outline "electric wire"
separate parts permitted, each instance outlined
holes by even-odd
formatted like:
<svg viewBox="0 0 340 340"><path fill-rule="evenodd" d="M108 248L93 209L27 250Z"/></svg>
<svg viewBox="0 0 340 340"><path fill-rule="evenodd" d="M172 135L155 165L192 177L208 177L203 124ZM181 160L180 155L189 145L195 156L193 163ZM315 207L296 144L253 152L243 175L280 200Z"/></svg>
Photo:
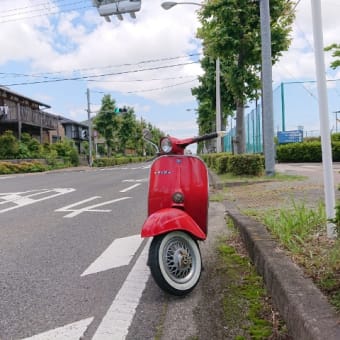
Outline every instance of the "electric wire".
<svg viewBox="0 0 340 340"><path fill-rule="evenodd" d="M85 5L87 6L76 7L65 9L47 10L46 12L42 12L39 14L29 16L25 16L18 18L18 14L12 14L14 15L10 16L14 18L9 18L5 20L1 20L2 18L0 15L0 24L2 24L19 21L24 20L31 19L44 16L53 15L74 11L77 11L92 8L95 6ZM71 6L67 4L66 4L65 6ZM22 14L20 15L24 15L26 14Z"/></svg>
<svg viewBox="0 0 340 340"><path fill-rule="evenodd" d="M182 85L191 83L198 80L198 78L196 78L196 79L184 82L174 84L166 86L155 88L149 89L139 90L124 92L122 93L132 94L136 93L140 93L151 92L158 91L170 88L175 87Z"/></svg>
<svg viewBox="0 0 340 340"><path fill-rule="evenodd" d="M0 72L0 75L7 76L7 75L11 75L25 77L40 77L44 78L48 75L61 74L68 73L87 72L85 71L97 70L120 67L133 66L141 65L146 64L158 62L169 61L181 59L191 57L199 56L202 54L200 53L193 53L187 55L171 57L160 58L154 59L150 59L133 63L127 63L115 65L110 65L101 67L81 68L83 69L68 70L52 72L48 72L31 74L12 73L8 73Z"/></svg>
<svg viewBox="0 0 340 340"><path fill-rule="evenodd" d="M27 6L27 7L11 9L7 10L2 10L1 12L0 19L5 18L17 16L38 12L44 12L49 9L47 7L31 9L33 6ZM84 3L84 0L83 0L75 2L69 3L68 3L58 6L55 4L47 3L43 3L38 5L34 5L37 7L47 6L54 9L58 8L59 9L64 7L68 7L79 4ZM3 14L7 12L16 12L13 14ZM26 8L30 8L30 10L25 10L25 9ZM24 9L24 10L25 11L21 11L21 9Z"/></svg>
<svg viewBox="0 0 340 340"><path fill-rule="evenodd" d="M170 65L166 65L154 67L124 71L108 73L104 74L85 76L87 75L74 77L54 79L49 79L38 81L26 82L7 84L1 84L4 86L10 86L29 85L47 83L66 81L70 81L83 80L87 79L104 77L111 76L142 72L147 71L151 71L170 68L175 67L183 66L187 65L191 65L199 62L200 61L192 61L190 62L182 63Z"/></svg>

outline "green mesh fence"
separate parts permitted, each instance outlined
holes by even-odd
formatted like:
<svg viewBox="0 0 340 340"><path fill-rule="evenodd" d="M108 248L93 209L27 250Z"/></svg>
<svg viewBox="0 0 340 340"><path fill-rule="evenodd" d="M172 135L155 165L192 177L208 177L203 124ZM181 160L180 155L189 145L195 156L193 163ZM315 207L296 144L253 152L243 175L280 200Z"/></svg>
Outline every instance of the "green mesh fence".
<svg viewBox="0 0 340 340"><path fill-rule="evenodd" d="M314 137L320 135L320 126L318 106L317 85L315 81L303 81L299 82L285 82L274 88L273 93L273 104L274 136L280 131L303 130L304 137ZM245 115L246 153L263 153L262 122L261 104L256 107ZM327 81L328 95L328 105L329 109L328 116L331 133L340 132L340 79ZM224 138L224 150L227 152L233 152L233 141L236 135L235 122L232 118L228 118L228 124L229 130L227 134Z"/></svg>

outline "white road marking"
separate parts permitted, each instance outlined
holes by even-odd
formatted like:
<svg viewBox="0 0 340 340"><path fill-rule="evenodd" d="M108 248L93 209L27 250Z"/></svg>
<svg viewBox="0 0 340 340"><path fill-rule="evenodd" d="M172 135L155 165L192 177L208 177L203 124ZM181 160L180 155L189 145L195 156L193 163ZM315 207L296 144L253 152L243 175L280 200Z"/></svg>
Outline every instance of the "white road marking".
<svg viewBox="0 0 340 340"><path fill-rule="evenodd" d="M150 241L149 240L135 264L117 295L103 319L92 339L93 340L121 340L125 339L127 334L136 310L150 274L149 268L147 266L147 257Z"/></svg>
<svg viewBox="0 0 340 340"><path fill-rule="evenodd" d="M133 235L135 236L124 237L126 238L115 239L109 247L80 275L84 276L119 267L123 266L128 265L141 244L143 240L140 235Z"/></svg>
<svg viewBox="0 0 340 340"><path fill-rule="evenodd" d="M93 209L95 208L113 203L132 198L130 197L124 197L108 201L107 201L93 205L84 207L79 209L71 209L71 208L101 197L99 196L95 196L89 198L61 208L54 210L57 212L71 212L71 213L64 216L64 218L72 218L82 213L87 212L111 212L111 210L107 209L108 210L103 210Z"/></svg>
<svg viewBox="0 0 340 340"><path fill-rule="evenodd" d="M69 324L65 326L61 327L42 333L33 336L22 340L79 340L86 330L94 318L92 317L90 318L84 319L74 323Z"/></svg>
<svg viewBox="0 0 340 340"><path fill-rule="evenodd" d="M121 181L123 182L129 182L134 183L138 182L136 183L141 182L147 182L148 180L148 178L144 178L140 179L129 179Z"/></svg>
<svg viewBox="0 0 340 340"><path fill-rule="evenodd" d="M15 209L32 204L49 199L62 195L75 191L75 189L71 188L53 188L55 189L50 189L32 190L23 192L11 193L0 193L0 200L2 200L0 204L9 204L12 205L8 208L0 209L0 213L2 213ZM40 198L33 199L32 197L40 195L45 195L47 194L51 194Z"/></svg>
<svg viewBox="0 0 340 340"><path fill-rule="evenodd" d="M141 183L137 183L133 185L120 191L122 193L124 193L133 189L141 185Z"/></svg>

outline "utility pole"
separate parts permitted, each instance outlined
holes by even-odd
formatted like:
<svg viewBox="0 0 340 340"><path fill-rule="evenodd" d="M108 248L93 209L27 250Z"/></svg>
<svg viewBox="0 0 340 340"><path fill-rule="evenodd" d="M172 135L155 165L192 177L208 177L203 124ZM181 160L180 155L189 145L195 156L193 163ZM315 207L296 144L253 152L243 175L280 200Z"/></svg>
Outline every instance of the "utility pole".
<svg viewBox="0 0 340 340"><path fill-rule="evenodd" d="M216 132L222 131L221 130L221 108L220 89L220 60L218 57L216 60ZM218 153L222 152L222 139L219 135L216 140L216 152Z"/></svg>
<svg viewBox="0 0 340 340"><path fill-rule="evenodd" d="M88 119L88 131L89 151L89 165L91 168L93 163L92 154L92 123L91 119L90 100L90 91L91 90L87 89L87 103L88 109L87 107Z"/></svg>
<svg viewBox="0 0 340 340"><path fill-rule="evenodd" d="M335 113L335 122L336 124L335 123L336 129L336 134L338 131L338 113L340 113L340 110L332 112Z"/></svg>
<svg viewBox="0 0 340 340"><path fill-rule="evenodd" d="M335 197L333 173L332 156L328 111L328 107L327 88L325 72L324 49L322 26L321 4L320 0L311 0L313 33L314 41L314 51L317 81L318 98L320 123L323 171L326 215L328 220L335 218ZM330 238L336 235L335 227L333 223L327 221L327 236Z"/></svg>
<svg viewBox="0 0 340 340"><path fill-rule="evenodd" d="M265 172L267 176L273 176L275 173L275 160L274 137L273 103L272 78L272 60L271 41L270 18L270 13L269 0L260 0L260 10L261 32L261 43L262 65L262 102L263 134L264 153L265 161Z"/></svg>

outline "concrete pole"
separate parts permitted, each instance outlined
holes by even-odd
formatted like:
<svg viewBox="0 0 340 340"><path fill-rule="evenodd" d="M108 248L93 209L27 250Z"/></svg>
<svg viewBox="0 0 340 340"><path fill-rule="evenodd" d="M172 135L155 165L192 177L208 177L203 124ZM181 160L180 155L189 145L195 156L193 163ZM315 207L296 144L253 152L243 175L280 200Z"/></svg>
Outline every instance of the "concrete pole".
<svg viewBox="0 0 340 340"><path fill-rule="evenodd" d="M93 163L92 154L92 124L91 117L90 112L91 114L90 105L90 91L91 90L87 89L87 102L88 110L87 108L88 116L88 132L89 150L89 165L91 168Z"/></svg>
<svg viewBox="0 0 340 340"><path fill-rule="evenodd" d="M216 131L221 131L221 108L220 89L220 60L218 57L216 60ZM216 140L216 152L218 153L222 152L222 141L221 136L218 136Z"/></svg>
<svg viewBox="0 0 340 340"><path fill-rule="evenodd" d="M265 172L267 176L273 176L275 173L275 160L274 137L273 103L272 80L271 39L270 20L269 0L260 0L260 10L261 32L261 37L262 71L262 108L263 112L262 116L263 118L263 138L265 162Z"/></svg>
<svg viewBox="0 0 340 340"><path fill-rule="evenodd" d="M326 215L327 219L331 219L335 217L335 197L333 173L331 144L329 124L328 113L328 106L327 89L325 71L324 50L322 26L321 4L320 0L311 0L312 14L312 20L314 43L314 51L316 70L319 110L320 126L323 167L324 189L325 197ZM329 222L327 224L327 237L333 237L336 235L335 226Z"/></svg>

